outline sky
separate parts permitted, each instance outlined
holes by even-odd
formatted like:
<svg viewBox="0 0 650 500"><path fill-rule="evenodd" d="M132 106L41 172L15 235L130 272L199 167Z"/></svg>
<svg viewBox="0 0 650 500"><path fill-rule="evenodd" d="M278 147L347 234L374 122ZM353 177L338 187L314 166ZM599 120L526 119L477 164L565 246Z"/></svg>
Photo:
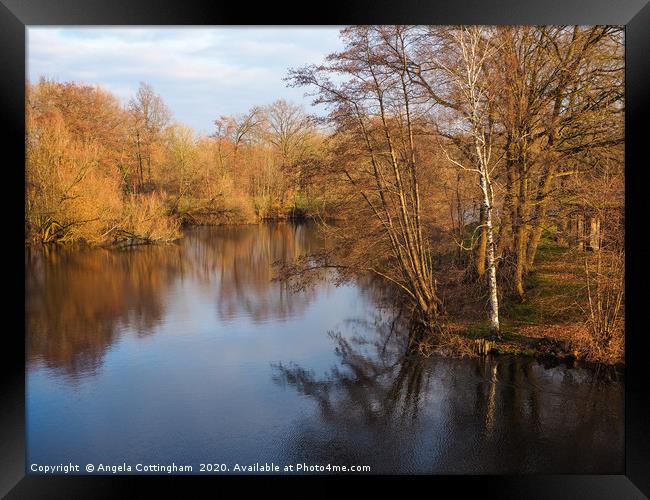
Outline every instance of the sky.
<svg viewBox="0 0 650 500"><path fill-rule="evenodd" d="M343 48L338 36L340 27L213 27L209 28L95 27L29 27L27 35L27 77L31 83L43 76L60 82L71 81L90 84L99 84L126 103L136 92L140 81L149 82L166 103L177 121L192 126L199 134L214 132L213 121L221 115L243 113L253 106L268 104L280 98L306 106L312 113L311 100L304 96L305 88L288 88L283 80L290 68L323 61L325 55Z"/></svg>

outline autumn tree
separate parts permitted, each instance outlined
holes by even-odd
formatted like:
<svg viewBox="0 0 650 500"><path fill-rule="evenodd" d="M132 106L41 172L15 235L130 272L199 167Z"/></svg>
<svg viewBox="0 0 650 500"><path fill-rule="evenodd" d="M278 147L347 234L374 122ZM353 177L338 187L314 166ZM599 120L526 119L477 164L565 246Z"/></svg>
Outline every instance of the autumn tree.
<svg viewBox="0 0 650 500"><path fill-rule="evenodd" d="M115 240L146 241L174 239L178 236L176 222L168 217L160 199L125 196L123 189L124 172L130 162L126 145L128 116L115 97L98 87L71 83L58 83L44 80L28 88L26 108L26 210L27 238L44 243L84 241L90 243L104 243Z"/></svg>
<svg viewBox="0 0 650 500"><path fill-rule="evenodd" d="M494 88L489 118L492 122L494 155L503 158L502 166L494 172L497 189L495 207L499 213L499 226L496 244L496 261L506 264L504 272L511 273L513 286L520 299L525 299L524 278L533 264L541 236L548 223L546 210L550 199L558 193L553 188L561 177L577 173L585 155L594 155L621 142L622 56L621 30L615 27L603 26L585 27L483 27L483 45L490 48L492 54L484 63L484 69L477 84L485 88ZM463 106L468 96L455 91L458 78L467 78L456 71L458 60L457 42L452 34L467 27L401 27L409 39L406 68L410 79L431 101L433 112L432 120L447 138L459 147L459 153L467 153L464 129L439 126L449 121L446 113L464 115ZM481 244L478 259L482 260L482 248L488 248ZM484 211L479 224L485 228Z"/></svg>
<svg viewBox="0 0 650 500"><path fill-rule="evenodd" d="M428 328L438 329L443 309L432 267L430 242L424 235L420 194L419 161L416 149L415 130L418 119L417 107L409 90L406 71L393 71L382 54L381 28L355 27L341 31L346 50L329 55L327 64L294 70L290 74L292 84L312 89L316 104L325 104L330 108L329 118L339 145L329 168L347 184L365 210L356 207L346 215L353 221L361 219L354 234L338 232L338 238L353 244L352 238L367 250L372 247L385 249L386 254L344 250L347 256L358 255L353 267L375 273L398 287L412 301L416 318ZM349 260L339 264L350 267Z"/></svg>
<svg viewBox="0 0 650 500"><path fill-rule="evenodd" d="M296 203L296 193L300 187L302 175L301 168L302 162L306 157L312 144L315 133L312 120L305 112L302 107L292 104L284 100L279 100L262 109L263 117L263 136L273 147L278 158L279 170L285 178L287 187L292 190L294 194L293 198L294 210ZM280 197L284 198L284 191Z"/></svg>
<svg viewBox="0 0 650 500"><path fill-rule="evenodd" d="M170 120L170 112L160 96L155 93L149 84L141 82L136 95L129 101L128 108L130 115L130 128L135 157L137 161L137 171L138 189L143 190L145 183L145 171L148 184L152 182L152 167L157 147L162 140L162 133Z"/></svg>
<svg viewBox="0 0 650 500"><path fill-rule="evenodd" d="M477 174L481 197L480 227L481 235L478 266L479 274L483 274L487 264L487 280L489 292L489 304L490 330L493 335L500 335L498 289L496 271L496 251L493 230L495 224L494 215L495 208L493 174L500 159L493 140L495 133L495 125L493 116L494 90L487 75L488 67L497 50L486 40L487 33L483 27L463 27L444 31L443 35L450 58L457 61L454 65L446 61L438 63L445 71L447 79L451 86L457 118L451 122L451 126L460 128L461 141L457 136L453 142L464 151L464 158L459 159L445 150L445 154L450 162L462 169ZM451 136L449 131L447 137Z"/></svg>

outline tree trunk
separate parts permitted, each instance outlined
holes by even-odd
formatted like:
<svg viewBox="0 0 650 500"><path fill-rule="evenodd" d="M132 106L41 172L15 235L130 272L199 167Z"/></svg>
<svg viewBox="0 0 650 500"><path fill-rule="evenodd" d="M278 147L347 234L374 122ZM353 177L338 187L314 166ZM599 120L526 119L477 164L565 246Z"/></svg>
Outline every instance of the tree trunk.
<svg viewBox="0 0 650 500"><path fill-rule="evenodd" d="M525 292L523 284L523 280L526 272L526 265L527 227L528 210L527 195L527 181L525 169L522 165L520 168L519 183L518 212L515 239L515 250L516 262L514 275L515 289L522 303L525 299Z"/></svg>
<svg viewBox="0 0 650 500"><path fill-rule="evenodd" d="M563 213L558 220L557 239L557 243L563 246L567 246L568 244L567 236L569 233L570 218L568 218Z"/></svg>
<svg viewBox="0 0 650 500"><path fill-rule="evenodd" d="M151 183L152 181L151 161L151 154L150 151L147 157L148 175L148 182Z"/></svg>
<svg viewBox="0 0 650 500"><path fill-rule="evenodd" d="M501 260L506 250L512 250L511 245L512 244L511 237L512 226L513 220L513 216L516 212L516 208L515 204L516 196L513 195L514 181L513 179L514 175L509 160L509 165L506 182L506 191L503 208L503 215L502 215L496 252L496 258Z"/></svg>
<svg viewBox="0 0 650 500"><path fill-rule="evenodd" d="M136 134L137 142L137 147L138 169L138 179L140 190L142 190L143 182L143 164L141 146L139 133Z"/></svg>
<svg viewBox="0 0 650 500"><path fill-rule="evenodd" d="M600 228L601 226L599 217L593 216L590 219L589 248L593 251L598 251L600 248L600 240L601 242L600 233Z"/></svg>
<svg viewBox="0 0 650 500"><path fill-rule="evenodd" d="M554 165L549 165L540 182L536 199L535 213L533 219L533 228L527 250L527 266L529 269L533 265L537 250L543 231L543 227L546 221L546 212L548 200L548 195L550 191L555 170Z"/></svg>
<svg viewBox="0 0 650 500"><path fill-rule="evenodd" d="M476 258L476 268L479 276L483 276L485 274L486 266L486 257L487 243L488 237L486 227L486 212L484 203L482 203L480 209L480 220L481 230L478 248Z"/></svg>
<svg viewBox="0 0 650 500"><path fill-rule="evenodd" d="M576 214L576 243L578 250L583 251L584 249L584 216L581 214Z"/></svg>
<svg viewBox="0 0 650 500"><path fill-rule="evenodd" d="M498 301L498 293L496 275L496 268L495 249L492 228L492 212L491 187L486 172L481 172L480 177L480 183L483 196L483 201L482 210L485 215L486 252L488 272L488 281L490 301L490 328L491 334L498 337L500 333ZM483 261L484 266L486 261Z"/></svg>

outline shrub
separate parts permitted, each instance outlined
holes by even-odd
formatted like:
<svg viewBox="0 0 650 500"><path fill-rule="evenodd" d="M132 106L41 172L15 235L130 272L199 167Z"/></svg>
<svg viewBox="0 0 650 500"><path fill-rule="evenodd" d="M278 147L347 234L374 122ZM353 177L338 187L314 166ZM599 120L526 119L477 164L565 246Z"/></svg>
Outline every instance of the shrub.
<svg viewBox="0 0 650 500"><path fill-rule="evenodd" d="M145 195L130 195L125 199L122 218L111 233L114 240L135 243L161 242L172 241L180 237L180 221L175 217L169 216L160 195L154 193Z"/></svg>
<svg viewBox="0 0 650 500"><path fill-rule="evenodd" d="M591 265L585 259L586 282L588 301L586 309L586 327L576 334L575 339L576 348L583 357L591 361L610 363L623 362L625 345L624 330L624 251L616 252L610 252L598 251L596 257L596 263Z"/></svg>

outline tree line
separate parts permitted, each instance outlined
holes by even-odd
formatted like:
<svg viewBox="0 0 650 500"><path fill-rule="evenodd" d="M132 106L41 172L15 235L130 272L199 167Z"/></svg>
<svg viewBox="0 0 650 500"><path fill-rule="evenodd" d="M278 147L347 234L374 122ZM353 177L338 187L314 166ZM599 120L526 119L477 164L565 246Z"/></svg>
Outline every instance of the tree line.
<svg viewBox="0 0 650 500"><path fill-rule="evenodd" d="M333 133L328 139L330 153L319 172L326 178L335 177L346 194L339 198L338 211L346 214L345 223L330 228L338 248L320 256L323 264L375 272L396 285L411 299L415 320L435 330L444 323L445 305L439 285L449 278L452 267L462 267L465 277L483 282L488 290L488 311L492 335L500 336L499 301L504 294L514 295L519 302L526 301L526 278L534 266L542 238L571 241L591 250L606 249L621 257L623 250L623 106L624 90L623 35L620 28L607 26L497 27L366 26L345 28L341 34L345 49L329 55L324 63L290 70L289 84L306 88L316 104L326 106Z"/></svg>
<svg viewBox="0 0 650 500"><path fill-rule="evenodd" d="M304 167L319 149L323 136L303 108L282 100L254 108L243 114L216 118L214 134L200 137L189 127L174 121L167 106L148 84L143 84L124 107L116 97L99 87L71 82L60 83L43 79L27 88L26 119L26 238L29 243L82 242L94 244L166 241L178 238L181 224L202 224L252 222L262 219L301 216L308 211L322 208L325 198L310 187Z"/></svg>

